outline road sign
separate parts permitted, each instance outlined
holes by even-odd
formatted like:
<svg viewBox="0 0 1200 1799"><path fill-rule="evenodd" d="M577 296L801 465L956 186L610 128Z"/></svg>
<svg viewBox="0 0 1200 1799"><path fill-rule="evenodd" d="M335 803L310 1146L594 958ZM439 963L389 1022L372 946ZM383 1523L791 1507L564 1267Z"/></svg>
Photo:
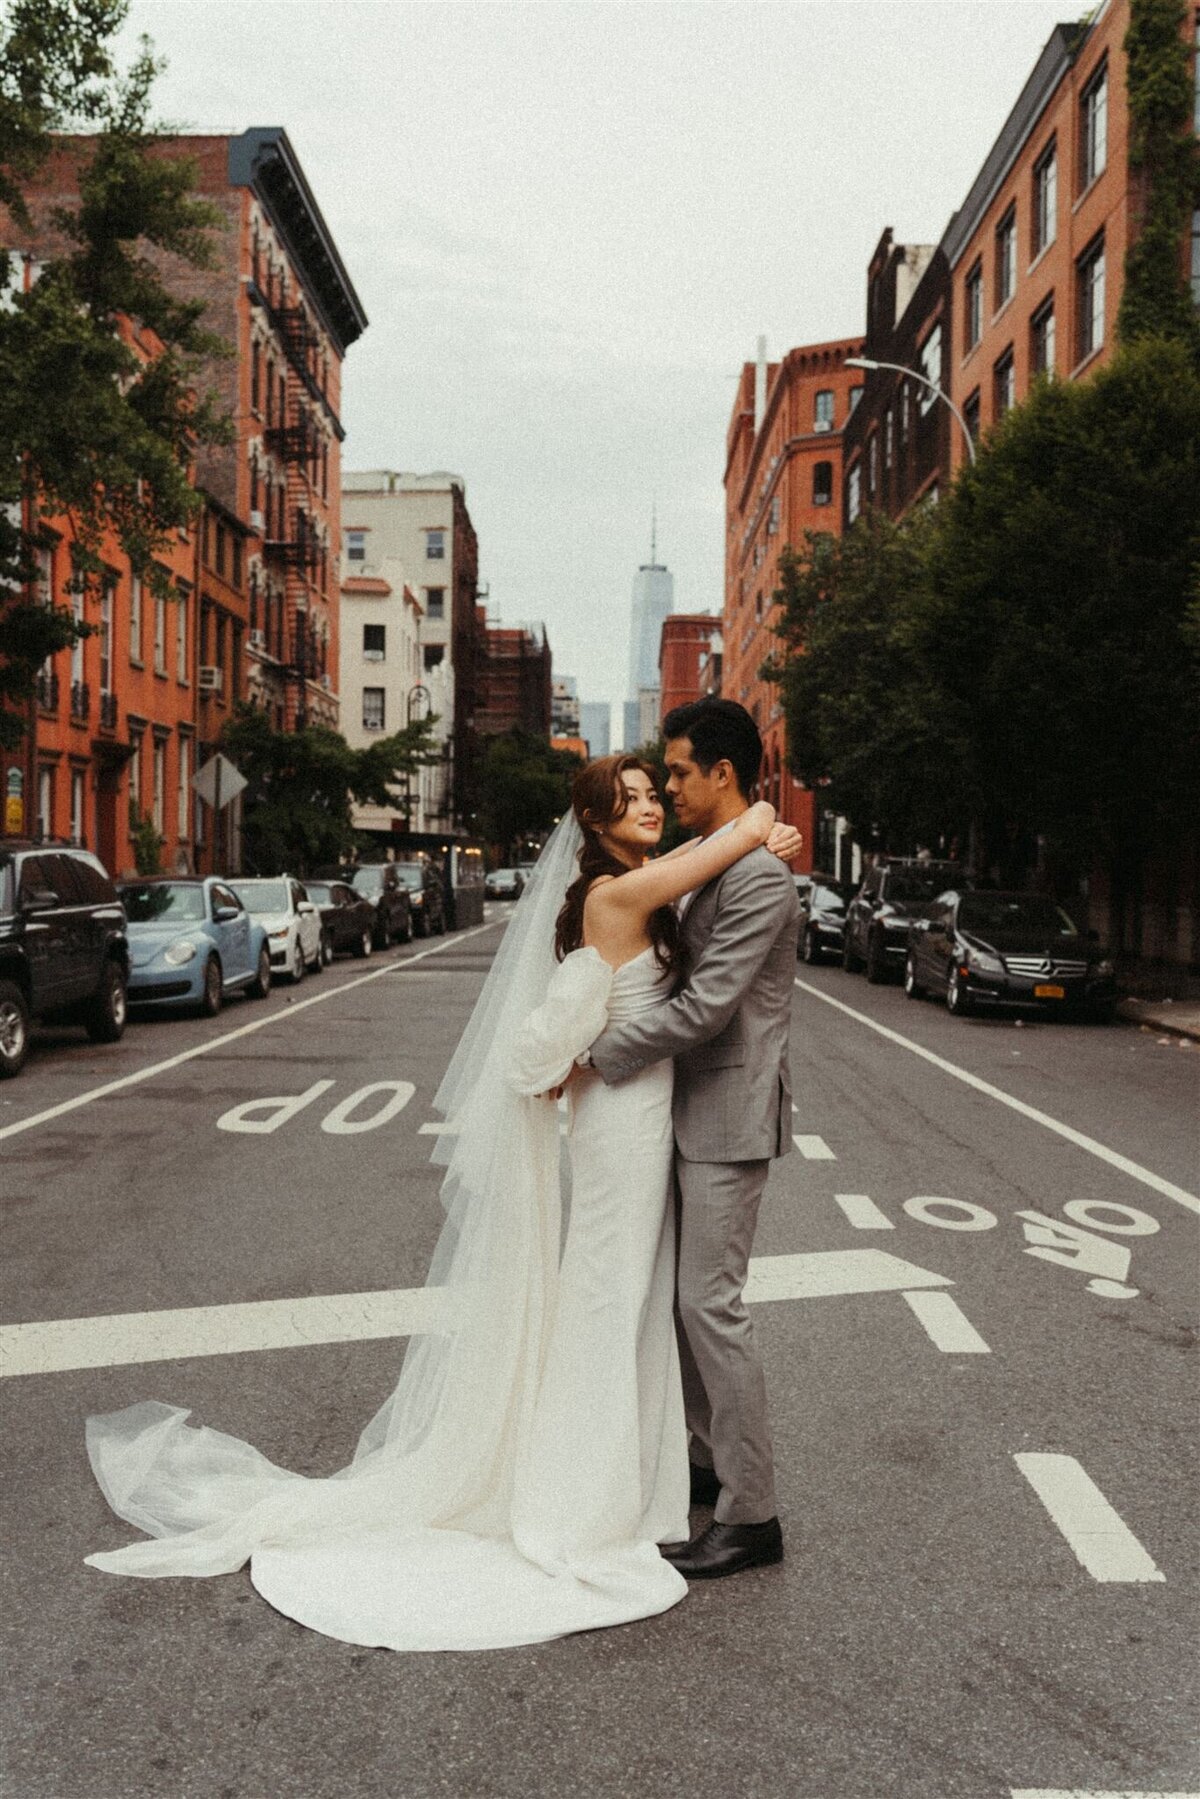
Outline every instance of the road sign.
<svg viewBox="0 0 1200 1799"><path fill-rule="evenodd" d="M248 784L235 765L219 753L211 757L197 772L191 782L192 788L206 804L217 809L222 808L240 794Z"/></svg>

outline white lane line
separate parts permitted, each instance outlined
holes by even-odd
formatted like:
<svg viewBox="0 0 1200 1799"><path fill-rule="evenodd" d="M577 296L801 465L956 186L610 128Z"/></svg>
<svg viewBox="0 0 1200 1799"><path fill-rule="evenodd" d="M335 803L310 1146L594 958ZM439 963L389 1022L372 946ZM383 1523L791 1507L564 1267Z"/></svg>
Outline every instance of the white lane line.
<svg viewBox="0 0 1200 1799"><path fill-rule="evenodd" d="M1200 1791L1195 1790L1170 1792L1141 1790L1057 1789L1010 1789L1010 1799L1200 1799Z"/></svg>
<svg viewBox="0 0 1200 1799"><path fill-rule="evenodd" d="M342 1342L394 1338L434 1326L442 1316L443 1290L437 1287L303 1297L20 1324L0 1328L0 1375L18 1376ZM892 1291L949 1284L947 1278L880 1251L867 1249L752 1258L745 1297L756 1302Z"/></svg>
<svg viewBox="0 0 1200 1799"><path fill-rule="evenodd" d="M0 1142L115 1093L136 1085L274 1024L291 1020L304 1010L369 982L405 971L414 964L456 946L490 928L485 924L444 939L430 948L400 961L394 962L294 1003L286 1009L260 1017L250 1023L202 1043L176 1055L76 1096L71 1099L0 1128Z"/></svg>
<svg viewBox="0 0 1200 1799"><path fill-rule="evenodd" d="M964 1069L797 977L796 987L866 1025L886 1039L908 1050L969 1086L1043 1126L1164 1196L1175 1200L1189 1210L1200 1215L1200 1197L1171 1183L1148 1169Z"/></svg>
<svg viewBox="0 0 1200 1799"><path fill-rule="evenodd" d="M946 1353L990 1353L990 1348L949 1294L935 1291L906 1291L903 1296L936 1347Z"/></svg>
<svg viewBox="0 0 1200 1799"><path fill-rule="evenodd" d="M793 1135L793 1142L803 1158L810 1160L835 1160L836 1156L820 1136L813 1134Z"/></svg>
<svg viewBox="0 0 1200 1799"><path fill-rule="evenodd" d="M1083 1567L1099 1582L1151 1582L1165 1579L1147 1552L1078 1461L1069 1455L1046 1453L1017 1453L1013 1458Z"/></svg>
<svg viewBox="0 0 1200 1799"><path fill-rule="evenodd" d="M833 1198L851 1225L857 1229L882 1230L895 1230L894 1222L865 1194L835 1194Z"/></svg>

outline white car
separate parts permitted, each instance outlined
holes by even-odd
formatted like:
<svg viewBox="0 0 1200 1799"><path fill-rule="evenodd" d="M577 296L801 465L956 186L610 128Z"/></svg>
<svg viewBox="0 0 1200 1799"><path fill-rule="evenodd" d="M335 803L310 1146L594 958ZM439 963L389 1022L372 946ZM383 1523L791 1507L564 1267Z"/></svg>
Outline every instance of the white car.
<svg viewBox="0 0 1200 1799"><path fill-rule="evenodd" d="M298 880L285 875L271 879L244 879L231 883L246 912L265 929L272 970L289 974L294 983L302 980L306 971L317 971L324 965L322 920L318 909Z"/></svg>

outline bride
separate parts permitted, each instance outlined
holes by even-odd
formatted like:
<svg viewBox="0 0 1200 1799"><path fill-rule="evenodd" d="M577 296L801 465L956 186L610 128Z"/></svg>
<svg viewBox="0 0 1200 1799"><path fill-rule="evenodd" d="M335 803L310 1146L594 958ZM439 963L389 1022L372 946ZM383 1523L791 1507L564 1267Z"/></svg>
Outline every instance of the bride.
<svg viewBox="0 0 1200 1799"><path fill-rule="evenodd" d="M111 1509L150 1537L86 1559L102 1571L147 1577L216 1575L250 1562L253 1585L278 1611L343 1642L408 1650L481 1649L522 1644L663 1612L684 1596L687 1584L656 1547L688 1536L689 1467L673 1316L672 1063L661 1062L613 1088L574 1063L606 1025L665 1002L683 979L674 904L761 844L794 855L795 839L760 802L719 835L651 861L665 822L653 771L635 757L615 754L592 763L576 777L572 813L554 832L522 897L434 1104L448 1116L435 1158L444 1163L446 1220L428 1277L429 1325L410 1340L396 1388L363 1430L351 1463L328 1478L308 1478L276 1466L243 1440L187 1424L188 1411L152 1400L87 1420L87 1452ZM546 1095L568 1085L565 1172L560 1147L560 1111Z"/></svg>

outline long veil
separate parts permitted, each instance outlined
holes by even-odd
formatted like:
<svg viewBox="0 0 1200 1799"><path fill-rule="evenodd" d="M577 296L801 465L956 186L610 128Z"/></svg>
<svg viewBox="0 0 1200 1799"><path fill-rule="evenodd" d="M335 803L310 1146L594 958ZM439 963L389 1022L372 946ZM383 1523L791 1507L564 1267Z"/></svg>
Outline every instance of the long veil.
<svg viewBox="0 0 1200 1799"><path fill-rule="evenodd" d="M558 1111L538 1094L564 1077L573 1059L603 1029L612 975L595 951L581 950L556 964L553 923L576 867L581 834L570 814L554 831L517 905L472 1015L434 1101L447 1120L433 1157L446 1168L442 1191L446 1217L427 1277L429 1316L424 1330L410 1338L396 1387L363 1429L351 1462L332 1476L312 1479L278 1467L248 1443L211 1428L190 1426L186 1409L150 1400L87 1421L87 1446L94 1473L113 1511L151 1537L86 1559L104 1571L146 1576L215 1574L239 1567L258 1546L308 1542L316 1535L394 1525L399 1513L414 1528L445 1527L491 1537L505 1534L515 1479L527 1450L539 1373L554 1309L561 1231Z"/></svg>

